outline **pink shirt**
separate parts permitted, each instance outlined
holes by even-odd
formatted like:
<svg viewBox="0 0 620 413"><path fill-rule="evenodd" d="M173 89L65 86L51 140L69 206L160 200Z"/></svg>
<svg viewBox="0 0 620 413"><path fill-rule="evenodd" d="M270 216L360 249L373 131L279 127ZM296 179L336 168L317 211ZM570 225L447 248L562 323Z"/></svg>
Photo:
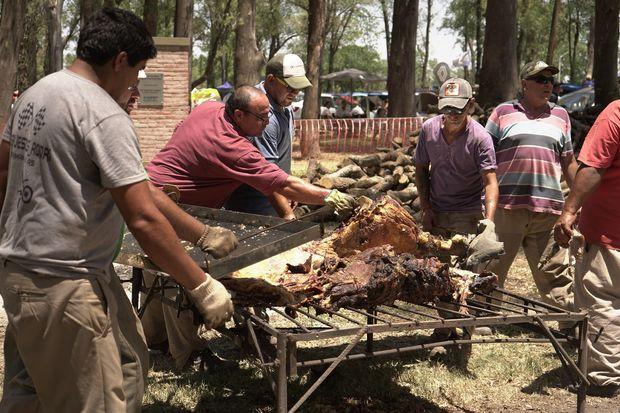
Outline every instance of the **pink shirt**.
<svg viewBox="0 0 620 413"><path fill-rule="evenodd" d="M244 183L249 185L268 196L284 185L289 175L277 166L268 162L256 147L234 127L225 113L224 104L217 102L205 102L197 107L178 127L167 144L146 167L149 176L154 185L172 184L179 187L181 194L180 203L220 208L233 191Z"/></svg>
<svg viewBox="0 0 620 413"><path fill-rule="evenodd" d="M610 249L620 250L620 215L617 210L620 203L620 100L616 100L608 105L598 117L586 137L579 155L579 161L591 167L606 169L600 184L583 205L579 223L579 229L589 243L601 245Z"/></svg>

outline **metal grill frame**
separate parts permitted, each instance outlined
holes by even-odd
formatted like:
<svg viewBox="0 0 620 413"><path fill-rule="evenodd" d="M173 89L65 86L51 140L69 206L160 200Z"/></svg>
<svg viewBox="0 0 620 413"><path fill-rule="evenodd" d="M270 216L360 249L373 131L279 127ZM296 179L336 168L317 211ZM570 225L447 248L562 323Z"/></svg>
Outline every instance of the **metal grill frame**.
<svg viewBox="0 0 620 413"><path fill-rule="evenodd" d="M296 412L342 361L367 359L382 356L388 356L441 346L451 346L465 344L551 343L565 370L580 385L577 397L577 413L585 413L587 376L587 348L588 318L586 312L572 312L498 288L496 293L502 293L504 298L489 294L477 293L464 304L449 303L457 308L453 310L433 305L414 305L398 302L393 305L381 306L371 310L344 308L350 312L366 317L366 323L360 322L340 311L333 311L317 306L313 308L321 313L350 322L346 327L338 326L306 308L294 309L298 317L291 317L284 308L266 307L290 322L291 327L276 327L255 314L251 308L237 308L236 313L242 321L258 358L258 364L265 374L275 395L276 413ZM463 338L378 350L374 350L375 334L442 328L461 328L465 331L476 326L502 326L515 325L537 333L538 337L479 338L473 339L466 333ZM335 357L299 360L297 350L298 343L329 339L339 337L351 337L349 344ZM299 369L316 367L328 366L316 380L289 409L288 380L297 376ZM574 322L573 331L578 331L578 336L568 335L548 327L549 322ZM275 360L266 359L268 344L259 342L257 331L268 335L275 344ZM566 351L562 345L570 342L577 344L577 362ZM440 310L450 318L427 313L423 310ZM354 350L366 336L364 351ZM323 327L308 327L306 322L321 323ZM458 308L468 310L477 315L466 315L461 313Z"/></svg>

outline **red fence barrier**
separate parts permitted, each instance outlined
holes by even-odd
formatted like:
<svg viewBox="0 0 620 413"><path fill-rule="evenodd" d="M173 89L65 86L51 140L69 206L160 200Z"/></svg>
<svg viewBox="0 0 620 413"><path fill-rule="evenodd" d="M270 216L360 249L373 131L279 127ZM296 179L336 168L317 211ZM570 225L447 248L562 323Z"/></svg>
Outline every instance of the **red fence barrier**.
<svg viewBox="0 0 620 413"><path fill-rule="evenodd" d="M396 137L400 137L405 145L408 140L410 134L420 128L423 122L423 118L419 117L401 118L347 119L303 119L295 121L295 137L298 142L307 142L318 138L321 151L328 152L346 152L369 153L375 152L377 147L386 147L391 146L392 140Z"/></svg>

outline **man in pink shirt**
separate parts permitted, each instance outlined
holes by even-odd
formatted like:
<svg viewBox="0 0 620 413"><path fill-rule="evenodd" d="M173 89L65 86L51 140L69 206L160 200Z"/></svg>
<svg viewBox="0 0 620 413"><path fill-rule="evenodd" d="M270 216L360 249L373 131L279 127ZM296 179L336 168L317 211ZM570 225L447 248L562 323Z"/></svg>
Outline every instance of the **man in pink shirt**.
<svg viewBox="0 0 620 413"><path fill-rule="evenodd" d="M617 208L620 203L620 112L620 100L616 100L607 106L594 123L585 140L578 159L580 163L571 191L564 205L562 213L554 228L555 239L562 246L570 246L576 258L574 284L575 306L588 312L590 325L588 337L588 377L592 383L587 390L590 395L613 397L620 393L620 215ZM581 237L573 236L573 228L580 208L579 229L585 239L585 246Z"/></svg>
<svg viewBox="0 0 620 413"><path fill-rule="evenodd" d="M321 188L289 175L276 165L268 162L250 140L252 136L260 135L269 122L269 100L263 92L251 86L242 86L234 91L225 104L218 102L206 102L197 107L179 126L168 143L146 168L152 182L157 186L174 185L179 188L181 203L217 208L221 208L230 195L242 184L246 184L269 196L276 193L292 200L308 204L331 205L338 214L348 214L357 205L354 198L338 191ZM192 315L185 311L178 316L175 308L163 306L154 300L147 307L142 319L147 342L151 348L165 345L166 341L177 368L181 369L198 356L207 355L207 342L198 335L198 327L193 324ZM154 278L145 273L147 283Z"/></svg>

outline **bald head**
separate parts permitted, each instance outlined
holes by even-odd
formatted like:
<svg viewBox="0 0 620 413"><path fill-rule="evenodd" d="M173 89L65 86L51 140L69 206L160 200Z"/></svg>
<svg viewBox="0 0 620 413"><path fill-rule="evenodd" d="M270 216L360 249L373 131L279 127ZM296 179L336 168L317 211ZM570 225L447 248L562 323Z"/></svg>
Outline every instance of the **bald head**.
<svg viewBox="0 0 620 413"><path fill-rule="evenodd" d="M248 136L257 136L261 134L269 122L270 111L268 98L263 92L256 88L251 86L241 86L236 88L226 103L226 111L228 115L236 125L243 135Z"/></svg>
<svg viewBox="0 0 620 413"><path fill-rule="evenodd" d="M233 91L226 103L227 112L232 114L236 110L246 111L255 109L256 106L260 106L266 104L268 105L268 100L265 94L258 89L252 86L240 86Z"/></svg>

